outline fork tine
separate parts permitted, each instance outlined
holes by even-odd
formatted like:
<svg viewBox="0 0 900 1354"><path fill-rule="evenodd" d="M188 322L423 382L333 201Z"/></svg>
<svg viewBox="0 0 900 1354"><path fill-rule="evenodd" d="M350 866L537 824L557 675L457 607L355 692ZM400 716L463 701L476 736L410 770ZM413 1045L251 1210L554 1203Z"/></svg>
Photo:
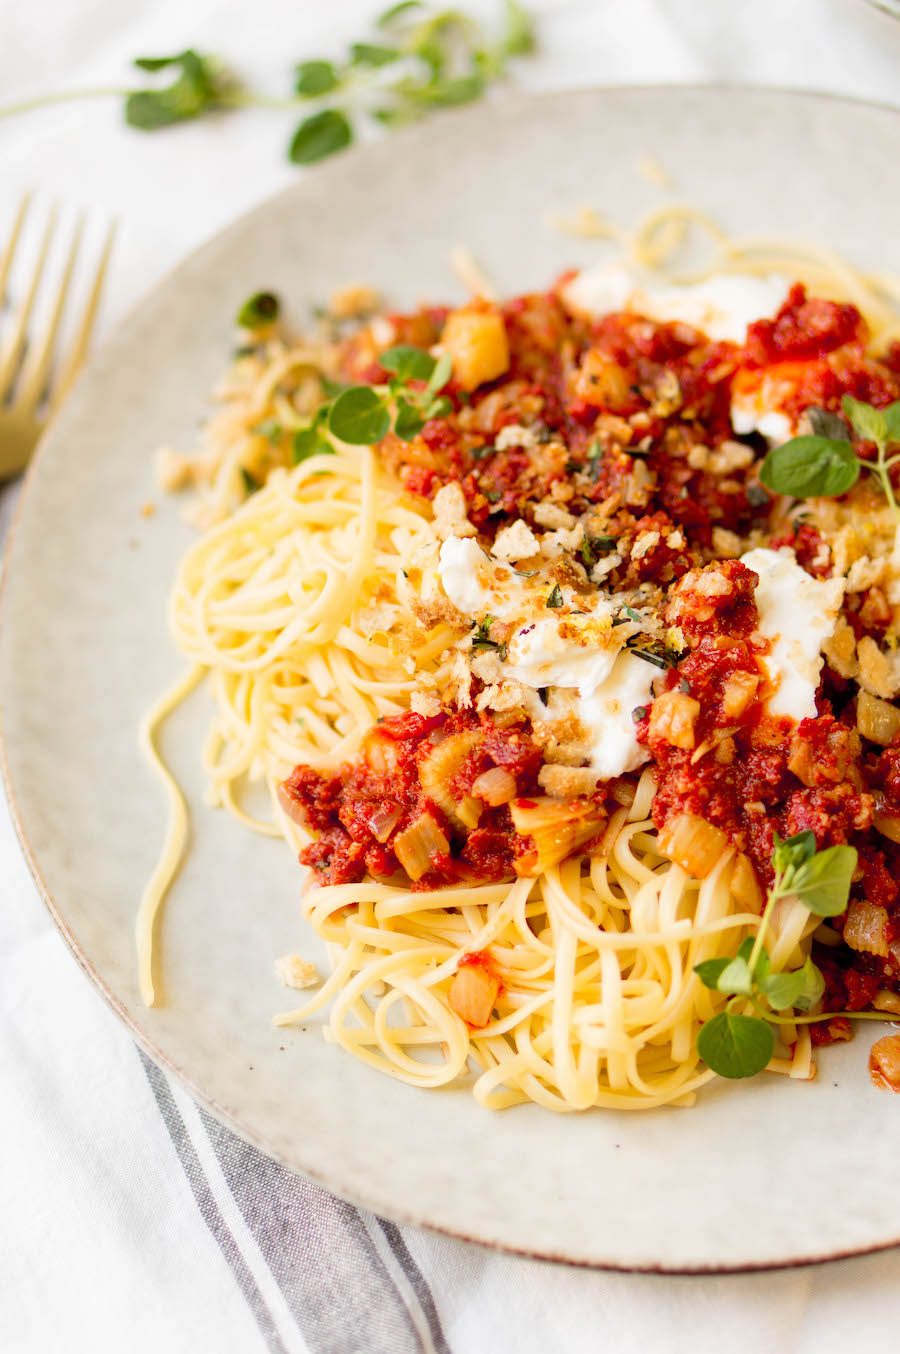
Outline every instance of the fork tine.
<svg viewBox="0 0 900 1354"><path fill-rule="evenodd" d="M83 233L86 213L82 212L79 216L51 315L40 346L28 354L15 396L15 404L28 414L33 414L43 395L55 343Z"/></svg>
<svg viewBox="0 0 900 1354"><path fill-rule="evenodd" d="M16 373L24 345L28 323L58 217L58 207L54 204L45 230L40 250L23 303L19 308L14 330L5 353L0 361L0 404L6 399Z"/></svg>
<svg viewBox="0 0 900 1354"><path fill-rule="evenodd" d="M31 193L26 193L22 197L5 251L0 259L0 305L2 305L5 295L6 284L22 225L31 200Z"/></svg>
<svg viewBox="0 0 900 1354"><path fill-rule="evenodd" d="M70 346L51 394L50 409L53 413L67 392L81 365L92 333L107 268L117 229L117 222L113 221L108 230L90 294L83 313L80 327Z"/></svg>

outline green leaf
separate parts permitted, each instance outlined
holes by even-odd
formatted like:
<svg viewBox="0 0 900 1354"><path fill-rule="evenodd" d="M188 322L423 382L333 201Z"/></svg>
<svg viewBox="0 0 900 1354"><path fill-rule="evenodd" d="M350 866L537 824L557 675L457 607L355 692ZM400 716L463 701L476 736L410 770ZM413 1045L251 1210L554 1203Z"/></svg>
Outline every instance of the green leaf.
<svg viewBox="0 0 900 1354"><path fill-rule="evenodd" d="M770 972L770 959L767 950L762 946L755 962L752 973L755 982ZM755 943L755 938L751 936L744 939L738 947L737 956L747 962L748 966Z"/></svg>
<svg viewBox="0 0 900 1354"><path fill-rule="evenodd" d="M799 866L785 881L785 888L790 890L806 908L815 915L824 917L837 916L844 912L848 904L850 887L858 858L857 849L841 844L819 852Z"/></svg>
<svg viewBox="0 0 900 1354"><path fill-rule="evenodd" d="M254 294L245 301L239 310L235 321L239 327L250 329L260 328L274 323L278 318L280 310L280 303L278 298L273 292L263 291Z"/></svg>
<svg viewBox="0 0 900 1354"><path fill-rule="evenodd" d="M788 870L798 867L811 858L816 852L816 841L814 833L809 830L805 830L783 841L776 831L774 835L774 848L772 856L773 869L780 874L785 874Z"/></svg>
<svg viewBox="0 0 900 1354"><path fill-rule="evenodd" d="M884 411L877 410L870 404L860 401L849 395L845 395L842 400L842 407L858 437L877 443L885 443L888 435L888 423Z"/></svg>
<svg viewBox="0 0 900 1354"><path fill-rule="evenodd" d="M545 601L548 608L556 609L562 607L564 602L560 587L556 583Z"/></svg>
<svg viewBox="0 0 900 1354"><path fill-rule="evenodd" d="M126 98L125 119L129 125L141 130L151 131L196 117L218 105L222 94L237 82L213 60L188 49L172 57L154 58L137 58L134 63L141 71L154 72L173 67L180 71L173 83L162 88L135 91Z"/></svg>
<svg viewBox="0 0 900 1354"><path fill-rule="evenodd" d="M294 464L298 464L317 454L334 454L334 448L316 421L310 426L296 430L292 440L292 451Z"/></svg>
<svg viewBox="0 0 900 1354"><path fill-rule="evenodd" d="M702 961L694 966L694 971L706 987L712 990L718 990L718 982L722 972L733 962L727 957L720 957Z"/></svg>
<svg viewBox="0 0 900 1354"><path fill-rule="evenodd" d="M392 63L403 55L398 49L369 43L353 43L351 47L351 63L357 65L365 65L376 68Z"/></svg>
<svg viewBox="0 0 900 1354"><path fill-rule="evenodd" d="M390 429L391 424L390 413L383 398L369 386L353 386L337 397L330 409L327 426L334 436L347 443L355 445L370 445L381 441Z"/></svg>
<svg viewBox="0 0 900 1354"><path fill-rule="evenodd" d="M437 394L448 382L452 373L452 359L449 353L443 353L438 360L428 380L426 392L430 394Z"/></svg>
<svg viewBox="0 0 900 1354"><path fill-rule="evenodd" d="M375 21L377 27L384 28L389 26L402 16L409 16L412 11L423 9L422 0L400 0L400 3L394 4L378 16Z"/></svg>
<svg viewBox="0 0 900 1354"><path fill-rule="evenodd" d="M808 406L805 412L814 435L838 441L849 441L850 433L848 426L842 417L817 406Z"/></svg>
<svg viewBox="0 0 900 1354"><path fill-rule="evenodd" d="M296 164L313 164L347 147L353 140L352 128L346 115L339 109L325 109L304 120L297 129L290 144L288 154L291 161Z"/></svg>
<svg viewBox="0 0 900 1354"><path fill-rule="evenodd" d="M445 416L451 412L453 407L451 401L446 396L441 396L430 401L425 408L425 414L427 419L439 418Z"/></svg>
<svg viewBox="0 0 900 1354"><path fill-rule="evenodd" d="M818 436L803 436L795 438L772 450L765 459L759 473L760 481L774 492L800 498L817 496L832 497L845 493L854 484L860 473L860 465L849 442Z"/></svg>
<svg viewBox="0 0 900 1354"><path fill-rule="evenodd" d="M397 399L397 410L394 428L396 434L402 441L409 441L421 431L425 421L419 409L402 396Z"/></svg>
<svg viewBox="0 0 900 1354"><path fill-rule="evenodd" d="M502 40L502 48L507 56L522 56L532 53L536 47L536 35L533 17L515 0L506 0L505 11L505 30Z"/></svg>
<svg viewBox="0 0 900 1354"><path fill-rule="evenodd" d="M435 359L425 350L411 345L397 345L386 350L379 355L378 362L387 371L394 373L401 382L416 380L428 381L437 366Z"/></svg>
<svg viewBox="0 0 900 1354"><path fill-rule="evenodd" d="M314 98L329 93L340 85L341 81L333 62L315 59L299 63L295 69L295 92L302 97Z"/></svg>
<svg viewBox="0 0 900 1354"><path fill-rule="evenodd" d="M800 968L791 972L770 974L758 984L773 1009L782 1010L796 1007L802 1010L809 1010L819 1000L825 989L824 978L811 959L807 958L805 964Z"/></svg>
<svg viewBox="0 0 900 1354"><path fill-rule="evenodd" d="M422 92L425 101L436 107L456 107L475 100L484 93L485 83L483 76L479 74L469 74L430 81Z"/></svg>
<svg viewBox="0 0 900 1354"><path fill-rule="evenodd" d="M801 972L805 975L806 985L795 1001L796 1008L804 1012L809 1012L819 1001L825 992L825 981L822 973L808 956Z"/></svg>
<svg viewBox="0 0 900 1354"><path fill-rule="evenodd" d="M243 466L240 469L245 490L248 496L259 490L262 486L262 482Z"/></svg>
<svg viewBox="0 0 900 1354"><path fill-rule="evenodd" d="M719 975L718 990L724 994L735 995L749 995L752 988L752 980L750 970L745 958L738 956L729 962Z"/></svg>
<svg viewBox="0 0 900 1354"><path fill-rule="evenodd" d="M896 442L900 441L900 399L888 406L882 411L885 418L887 430L887 436L886 440L889 442Z"/></svg>
<svg viewBox="0 0 900 1354"><path fill-rule="evenodd" d="M697 1047L699 1055L711 1070L726 1078L737 1079L754 1076L768 1065L774 1050L774 1034L771 1026L763 1020L725 1011L715 1016L701 1027L697 1037Z"/></svg>

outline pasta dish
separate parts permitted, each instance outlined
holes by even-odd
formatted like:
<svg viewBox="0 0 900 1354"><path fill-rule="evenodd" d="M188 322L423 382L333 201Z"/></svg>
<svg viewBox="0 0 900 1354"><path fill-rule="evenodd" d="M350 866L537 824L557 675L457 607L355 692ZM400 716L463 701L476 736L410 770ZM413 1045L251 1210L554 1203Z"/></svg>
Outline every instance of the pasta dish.
<svg viewBox="0 0 900 1354"><path fill-rule="evenodd" d="M900 452L900 360L895 287L856 273L824 252L716 239L716 263L701 275L674 279L655 267L686 212L649 222L625 260L562 275L543 292L501 301L476 277L468 303L388 313L364 287L339 294L310 337L290 338L274 295L252 297L240 315L244 335L197 453L160 453L166 487L201 489L191 508L201 532L180 567L169 602L171 629L191 671L150 713L143 736L151 753L158 723L202 678L215 706L204 756L212 801L255 830L285 837L307 870L301 913L328 948L329 974L295 954L279 964L286 982L311 989L283 1026L326 1011L325 1036L373 1067L424 1088L464 1082L488 1108L532 1101L555 1111L688 1105L705 1082L768 1071L812 1079L815 1046L850 1037L852 1020L900 1016L900 521L892 477ZM166 849L143 901L138 930L143 993L153 1001L153 921L184 844L184 803L169 776L173 814ZM899 1037L887 1034L872 1049L872 1076L900 1088Z"/></svg>

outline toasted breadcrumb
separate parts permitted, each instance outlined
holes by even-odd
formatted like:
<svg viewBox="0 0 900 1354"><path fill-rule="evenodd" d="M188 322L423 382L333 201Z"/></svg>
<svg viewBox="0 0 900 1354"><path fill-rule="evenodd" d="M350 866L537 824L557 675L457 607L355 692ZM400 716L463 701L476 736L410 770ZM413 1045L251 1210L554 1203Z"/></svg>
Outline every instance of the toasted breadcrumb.
<svg viewBox="0 0 900 1354"><path fill-rule="evenodd" d="M317 984L320 980L316 965L295 953L291 953L282 956L276 960L274 966L276 975L285 986L297 989L308 988Z"/></svg>

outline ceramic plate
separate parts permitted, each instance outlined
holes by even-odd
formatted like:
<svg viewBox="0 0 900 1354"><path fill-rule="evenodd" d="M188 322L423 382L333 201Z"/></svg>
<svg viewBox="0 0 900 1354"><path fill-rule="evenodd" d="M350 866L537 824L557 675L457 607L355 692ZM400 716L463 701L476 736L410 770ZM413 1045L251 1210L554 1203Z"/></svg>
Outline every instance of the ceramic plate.
<svg viewBox="0 0 900 1354"><path fill-rule="evenodd" d="M383 1078L323 1041L316 1020L297 1032L274 1031L269 1018L291 1000L273 976L272 958L295 949L316 958L317 945L299 918L300 870L282 843L254 838L203 804L200 755L208 711L200 692L167 727L162 748L189 794L194 814L190 855L169 899L160 933L164 1004L147 1011L138 996L133 945L135 908L165 830L161 790L140 759L135 732L142 712L181 669L164 623L164 602L177 560L192 536L173 501L144 518L141 506L156 499L151 453L161 442L190 447L208 392L228 359L233 315L246 295L267 285L284 295L297 320L339 285L372 280L398 305L462 296L446 263L452 246L466 244L506 293L541 286L564 266L590 263L600 246L559 234L549 218L590 203L626 223L662 200L636 166L650 155L672 175L679 198L706 209L733 231L785 234L833 245L868 267L900 267L894 218L868 209L873 186L894 182L900 138L898 115L883 109L811 96L718 89L655 88L512 97L455 114L324 165L216 238L175 272L121 325L79 385L33 467L10 552L0 631L0 667L6 766L21 837L47 904L81 964L144 1047L222 1121L276 1159L384 1215L516 1250L595 1265L679 1271L781 1265L885 1246L900 1240L900 1100L869 1087L866 1036L822 1054L817 1082L795 1085L779 1077L710 1088L695 1109L555 1116L531 1105L491 1115L462 1090L423 1092Z"/></svg>

